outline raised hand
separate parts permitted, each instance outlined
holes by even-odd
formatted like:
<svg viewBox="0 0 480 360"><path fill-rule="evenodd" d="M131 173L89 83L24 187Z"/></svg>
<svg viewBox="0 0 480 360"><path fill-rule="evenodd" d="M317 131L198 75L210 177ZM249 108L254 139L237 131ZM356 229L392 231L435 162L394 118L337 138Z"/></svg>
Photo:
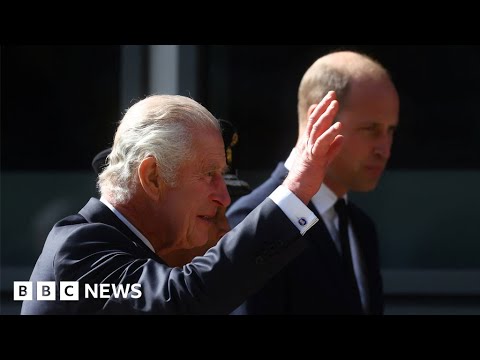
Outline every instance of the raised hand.
<svg viewBox="0 0 480 360"><path fill-rule="evenodd" d="M343 136L339 134L341 127L341 122L332 123L338 110L339 105L334 91L330 91L316 107L309 118L303 138L296 146L297 156L289 173L283 184L297 196L306 205L319 189L324 178L327 166L338 153L343 141Z"/></svg>

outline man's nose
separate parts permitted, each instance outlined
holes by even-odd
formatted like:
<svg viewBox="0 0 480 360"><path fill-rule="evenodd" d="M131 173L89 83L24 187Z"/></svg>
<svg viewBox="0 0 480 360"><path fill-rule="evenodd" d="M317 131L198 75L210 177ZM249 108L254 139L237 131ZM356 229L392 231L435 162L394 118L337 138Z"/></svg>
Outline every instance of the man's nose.
<svg viewBox="0 0 480 360"><path fill-rule="evenodd" d="M389 159L391 152L392 140L390 136L386 134L378 139L377 143L375 144L374 151L375 155L381 156L381 157L385 159Z"/></svg>
<svg viewBox="0 0 480 360"><path fill-rule="evenodd" d="M215 191L214 190L213 200L220 204L220 205L224 207L228 207L230 205L231 201L230 195L229 195L227 187L223 177L222 177L220 181L217 182L217 185Z"/></svg>

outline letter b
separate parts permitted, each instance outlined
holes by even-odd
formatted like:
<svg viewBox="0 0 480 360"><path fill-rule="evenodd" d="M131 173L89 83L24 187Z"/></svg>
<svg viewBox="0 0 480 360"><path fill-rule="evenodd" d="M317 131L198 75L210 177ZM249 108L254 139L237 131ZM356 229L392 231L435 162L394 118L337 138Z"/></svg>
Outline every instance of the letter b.
<svg viewBox="0 0 480 360"><path fill-rule="evenodd" d="M32 282L28 281L14 281L14 301L17 301L32 300L33 296L33 289Z"/></svg>
<svg viewBox="0 0 480 360"><path fill-rule="evenodd" d="M55 281L38 281L37 284L37 300L41 300L54 301L56 298L56 290Z"/></svg>

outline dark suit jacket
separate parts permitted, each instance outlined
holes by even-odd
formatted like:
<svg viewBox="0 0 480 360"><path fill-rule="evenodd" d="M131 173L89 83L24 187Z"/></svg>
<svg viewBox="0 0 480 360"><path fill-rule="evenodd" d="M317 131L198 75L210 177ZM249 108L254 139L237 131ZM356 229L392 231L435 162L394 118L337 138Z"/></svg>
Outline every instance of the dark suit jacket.
<svg viewBox="0 0 480 360"><path fill-rule="evenodd" d="M312 204L308 206L314 211L319 220L315 227L309 230L305 236L310 247L270 280L264 288L252 296L232 313L237 314L363 314L361 304L348 295L348 290L342 279L340 256L323 221ZM349 202L352 206L350 210L350 219L358 241L365 263L369 299L370 303L369 314L383 314L384 305L382 281L380 271L378 241L374 224L370 218L357 207ZM226 214L232 228L237 224L282 183L288 173L283 163L279 163L270 178L252 192L231 205Z"/></svg>
<svg viewBox="0 0 480 360"><path fill-rule="evenodd" d="M56 301L36 300L35 293L32 300L24 300L21 314L229 314L250 295L261 288L271 277L296 256L307 246L298 230L269 198L264 202L240 225L221 239L218 244L207 252L205 256L196 258L182 268L170 268L135 235L98 199L92 198L78 214L67 217L55 224L48 237L30 279L35 289L37 281L54 281L57 289ZM126 298L112 296L98 299L84 298L85 283L93 286L100 283L123 285L140 284L142 295L137 299L130 295ZM60 281L78 281L80 300L76 301L60 301L58 292Z"/></svg>

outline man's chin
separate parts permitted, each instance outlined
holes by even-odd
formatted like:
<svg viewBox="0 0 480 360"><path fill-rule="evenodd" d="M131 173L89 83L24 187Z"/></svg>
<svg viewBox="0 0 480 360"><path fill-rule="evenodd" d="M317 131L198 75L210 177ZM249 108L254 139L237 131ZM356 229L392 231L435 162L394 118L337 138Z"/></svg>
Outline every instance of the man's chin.
<svg viewBox="0 0 480 360"><path fill-rule="evenodd" d="M188 243L189 249L191 249L205 246L207 244L208 240L208 236L205 236L205 237L193 239Z"/></svg>
<svg viewBox="0 0 480 360"><path fill-rule="evenodd" d="M351 189L351 191L358 192L369 192L375 190L378 184L378 180L377 180L373 182L372 181L363 183L364 184L360 184Z"/></svg>

